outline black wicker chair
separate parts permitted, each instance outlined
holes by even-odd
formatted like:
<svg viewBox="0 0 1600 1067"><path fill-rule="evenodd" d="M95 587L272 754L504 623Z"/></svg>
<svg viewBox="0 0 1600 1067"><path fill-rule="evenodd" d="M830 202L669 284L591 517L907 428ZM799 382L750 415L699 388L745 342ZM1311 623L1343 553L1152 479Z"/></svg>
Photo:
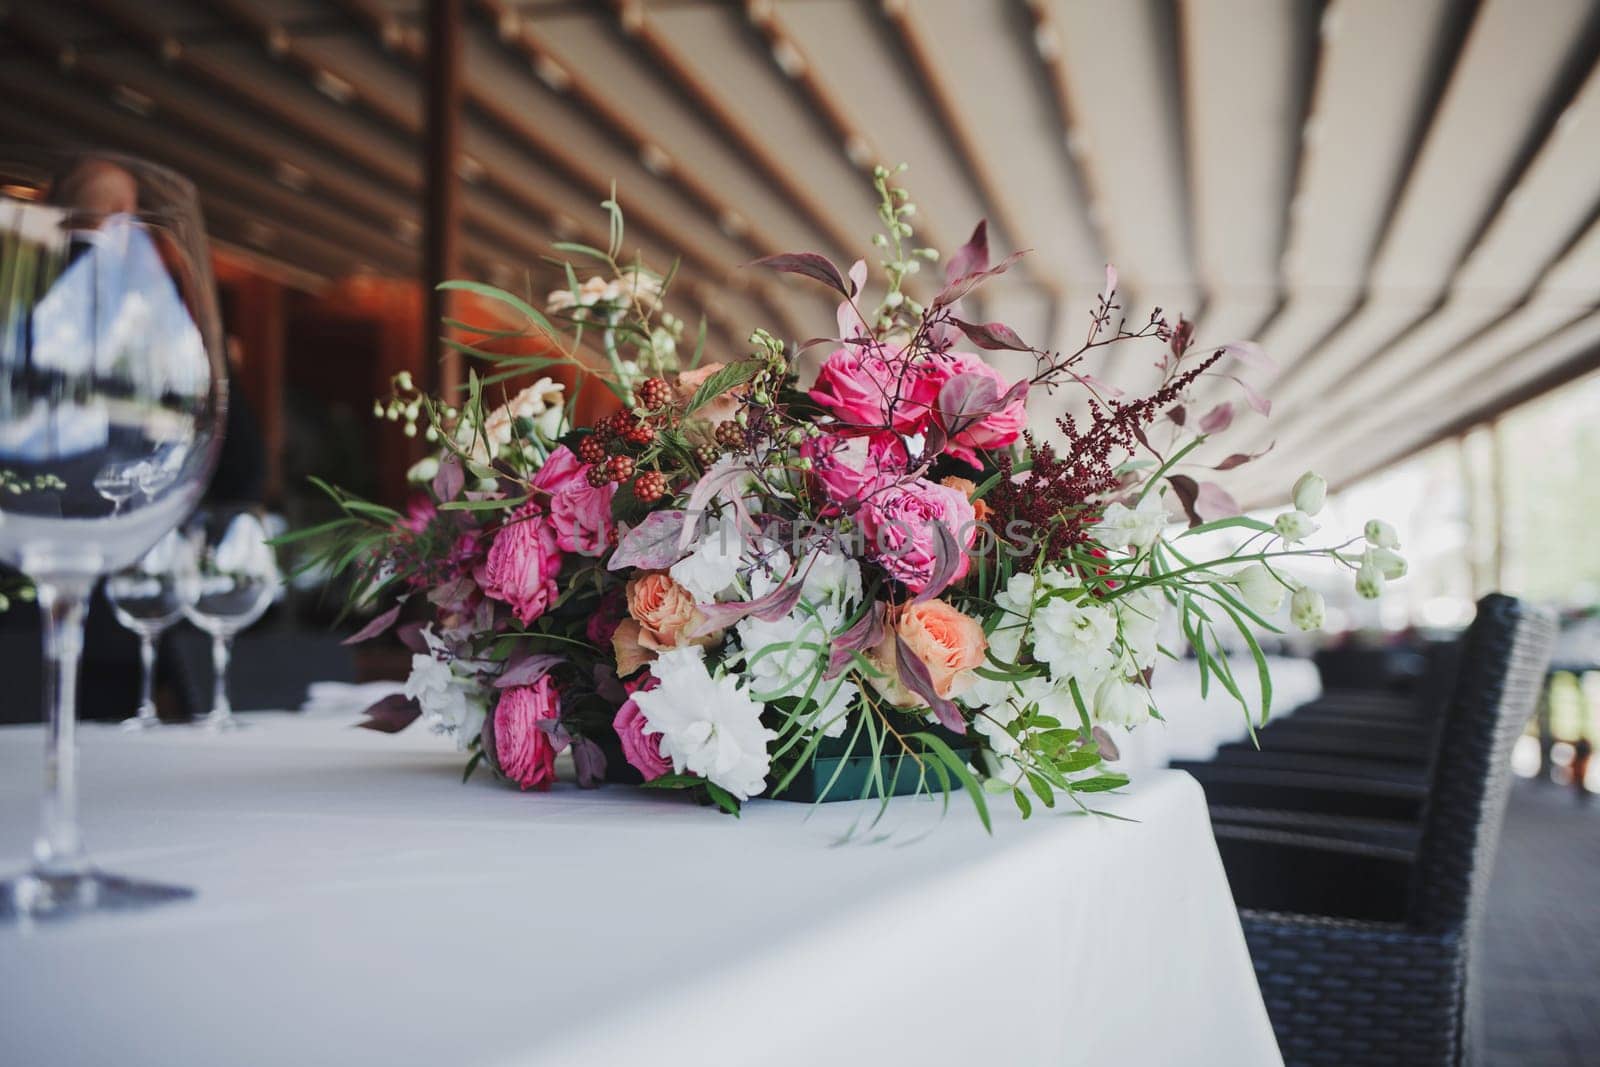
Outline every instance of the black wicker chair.
<svg viewBox="0 0 1600 1067"><path fill-rule="evenodd" d="M1322 902L1338 895L1329 890L1370 874L1368 863L1402 864L1408 871L1399 922L1359 920L1338 907L1270 911L1241 908L1241 918L1266 1004L1287 1064L1460 1064L1468 1058L1477 1013L1469 974L1475 961L1472 951L1509 787L1509 753L1537 702L1555 632L1553 617L1503 595L1485 597L1463 644L1460 677L1447 716L1419 833L1413 842L1373 835L1371 826L1349 825L1342 837L1326 828L1314 835L1297 833L1292 815L1281 828L1263 828L1296 856L1292 865L1305 875L1307 859L1324 863Z"/></svg>

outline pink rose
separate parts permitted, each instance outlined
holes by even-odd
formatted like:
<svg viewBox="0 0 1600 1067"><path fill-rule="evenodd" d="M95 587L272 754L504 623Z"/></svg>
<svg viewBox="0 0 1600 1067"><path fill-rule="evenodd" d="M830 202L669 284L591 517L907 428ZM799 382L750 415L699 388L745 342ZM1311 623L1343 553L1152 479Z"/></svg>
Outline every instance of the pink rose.
<svg viewBox="0 0 1600 1067"><path fill-rule="evenodd" d="M558 720L560 715L560 697L549 675L545 675L532 685L511 687L503 691L495 708L493 726L494 756L501 773L525 790L535 786L546 786L554 780L556 750L549 734L539 724L544 721Z"/></svg>
<svg viewBox="0 0 1600 1067"><path fill-rule="evenodd" d="M597 489L588 483L583 462L568 448L562 446L553 450L530 484L535 490L548 494L550 520L556 531L557 543L562 550L593 557L601 556L608 547L613 528L611 504L617 490L615 482Z"/></svg>
<svg viewBox="0 0 1600 1067"><path fill-rule="evenodd" d="M586 624L586 638L598 648L610 644L626 610L624 598L620 590L613 588L602 595L598 604Z"/></svg>
<svg viewBox="0 0 1600 1067"><path fill-rule="evenodd" d="M891 427L900 434L916 434L925 428L942 380L934 360L927 358L912 360L901 349L880 345L850 345L833 352L824 362L809 396L836 416L845 434L870 433Z"/></svg>
<svg viewBox="0 0 1600 1067"><path fill-rule="evenodd" d="M409 501L406 513L398 525L414 534L423 534L434 519L437 513L434 503L426 495L417 494Z"/></svg>
<svg viewBox="0 0 1600 1067"><path fill-rule="evenodd" d="M813 478L824 495L834 503L843 504L861 500L887 481L901 477L906 470L908 457L904 443L894 434L885 432L866 437L845 437L833 434L807 439L801 446L802 455L811 460Z"/></svg>
<svg viewBox="0 0 1600 1067"><path fill-rule="evenodd" d="M658 778L672 770L671 760L662 755L660 748L661 737L659 732L652 732L647 721L631 694L640 690L647 691L655 688L660 682L652 675L646 673L641 680L624 683L630 696L617 712L612 724L619 738L625 759L648 781Z"/></svg>
<svg viewBox="0 0 1600 1067"><path fill-rule="evenodd" d="M982 467L978 453L980 449L990 451L1011 445L1019 438L1026 425L1026 393L999 411L980 419L953 436L946 445L945 452L977 468ZM960 374L974 374L990 380L995 384L998 396L1004 396L1012 384L1005 381L998 371L974 354L962 352L949 352L935 359L938 368L931 376L937 381L935 396L947 381Z"/></svg>
<svg viewBox="0 0 1600 1067"><path fill-rule="evenodd" d="M517 618L526 625L542 615L559 596L556 580L562 560L556 532L537 503L530 502L517 509L495 535L485 562L475 576L485 594L510 605Z"/></svg>
<svg viewBox="0 0 1600 1067"><path fill-rule="evenodd" d="M961 580L970 568L969 550L977 536L976 512L965 494L960 490L918 478L881 488L865 499L858 514L867 540L867 553L894 578L902 581L914 594L926 588L934 576L937 558L935 523L945 525L962 551L952 582Z"/></svg>

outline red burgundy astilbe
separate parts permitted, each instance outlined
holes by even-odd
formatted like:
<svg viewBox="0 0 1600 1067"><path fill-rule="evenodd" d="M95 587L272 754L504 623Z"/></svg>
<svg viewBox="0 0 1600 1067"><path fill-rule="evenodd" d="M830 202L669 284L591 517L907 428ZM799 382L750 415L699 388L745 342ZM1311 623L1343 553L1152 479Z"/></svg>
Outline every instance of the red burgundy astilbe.
<svg viewBox="0 0 1600 1067"><path fill-rule="evenodd" d="M1159 390L1134 402L1090 401L1091 423L1081 434L1071 414L1056 420L1067 441L1064 451L1036 442L1030 433L1024 435L1032 467L1018 479L1009 456L999 460L1001 477L985 498L989 505L1008 521L1004 532L1016 542L1034 537L1046 561L1058 561L1089 539L1088 529L1099 520L1101 505L1123 487L1115 469L1124 456L1134 454L1140 447L1151 448L1143 430L1182 395L1190 385L1222 356L1220 350L1181 374L1171 377Z"/></svg>

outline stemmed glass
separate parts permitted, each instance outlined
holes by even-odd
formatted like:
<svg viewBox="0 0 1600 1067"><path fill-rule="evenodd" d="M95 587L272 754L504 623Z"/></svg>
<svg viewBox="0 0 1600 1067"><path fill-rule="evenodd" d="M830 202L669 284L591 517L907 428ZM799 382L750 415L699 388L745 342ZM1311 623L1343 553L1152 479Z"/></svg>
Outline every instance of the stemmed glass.
<svg viewBox="0 0 1600 1067"><path fill-rule="evenodd" d="M26 573L35 584L44 625L46 756L42 822L29 871L0 885L0 918L53 917L181 899L191 891L102 873L89 859L79 830L75 703L86 602L98 578L134 563L191 511L215 464L224 424L226 389L216 297L195 189L180 175L131 157L103 151L55 152L0 148L0 560ZM140 463L161 465L173 478L146 491L133 473Z"/></svg>
<svg viewBox="0 0 1600 1067"><path fill-rule="evenodd" d="M211 636L214 671L213 707L200 723L216 730L232 730L244 724L234 716L226 687L233 637L259 620L271 604L282 580L264 524L253 511L241 509L201 512L186 526L186 534L194 549L195 564L184 583L189 586L183 598L183 612L194 625Z"/></svg>
<svg viewBox="0 0 1600 1067"><path fill-rule="evenodd" d="M118 622L137 636L140 642L141 668L140 702L136 714L121 723L128 730L146 730L162 726L153 695L157 641L164 632L183 617L184 575L193 564L187 557L190 551L188 543L175 531L169 533L133 565L108 577L105 588L106 597Z"/></svg>

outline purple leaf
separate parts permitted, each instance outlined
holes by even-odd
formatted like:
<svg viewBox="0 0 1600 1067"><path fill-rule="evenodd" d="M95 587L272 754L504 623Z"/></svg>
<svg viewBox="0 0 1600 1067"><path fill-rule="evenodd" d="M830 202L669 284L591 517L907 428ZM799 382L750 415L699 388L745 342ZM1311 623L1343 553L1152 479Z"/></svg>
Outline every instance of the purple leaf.
<svg viewBox="0 0 1600 1067"><path fill-rule="evenodd" d="M413 622L400 627L396 632L396 636L407 649L415 654L428 654L429 648L423 633L428 624L420 622Z"/></svg>
<svg viewBox="0 0 1600 1067"><path fill-rule="evenodd" d="M1176 425L1181 427L1185 424L1187 416L1186 408L1181 403L1166 411L1166 417Z"/></svg>
<svg viewBox="0 0 1600 1067"><path fill-rule="evenodd" d="M1225 401L1211 409L1200 421L1199 428L1202 433L1209 434L1220 432L1228 428L1233 418L1233 405Z"/></svg>
<svg viewBox="0 0 1600 1067"><path fill-rule="evenodd" d="M398 603L377 616L355 633L340 643L346 646L355 645L376 637L387 631L395 624L403 607L403 603Z"/></svg>
<svg viewBox="0 0 1600 1067"><path fill-rule="evenodd" d="M432 482L432 489L435 496L441 502L453 501L461 492L464 486L464 473L459 458L452 454L442 459L437 472Z"/></svg>
<svg viewBox="0 0 1600 1067"><path fill-rule="evenodd" d="M830 681L839 676L853 659L851 652L862 651L875 647L882 641L884 634L884 615L882 602L875 601L857 622L833 640L829 664L824 674L824 680Z"/></svg>
<svg viewBox="0 0 1600 1067"><path fill-rule="evenodd" d="M1269 416L1271 411L1271 402L1254 388L1242 379L1226 375L1239 385L1252 409L1262 416Z"/></svg>
<svg viewBox="0 0 1600 1067"><path fill-rule="evenodd" d="M937 402L940 421L950 436L954 437L974 424L1002 409L998 387L992 378L975 372L963 372L952 377L941 387Z"/></svg>
<svg viewBox="0 0 1600 1067"><path fill-rule="evenodd" d="M1114 762L1120 759L1120 751L1110 735L1103 727L1097 725L1092 728L1091 734L1097 746L1098 751L1102 759L1108 762Z"/></svg>
<svg viewBox="0 0 1600 1067"><path fill-rule="evenodd" d="M597 662L593 668L593 681L596 694L608 703L618 707L627 701L628 695L613 669L605 663Z"/></svg>
<svg viewBox="0 0 1600 1067"><path fill-rule="evenodd" d="M901 636L896 634L895 639L897 667L901 680L909 690L925 701L943 726L957 734L966 734L966 724L955 704L951 701L938 695L927 667L913 652Z"/></svg>
<svg viewBox="0 0 1600 1067"><path fill-rule="evenodd" d="M787 616L798 602L803 590L803 582L795 579L792 570L778 587L766 595L751 601L716 604L703 604L696 606L704 618L689 636L698 637L717 632L750 615L763 621L772 622Z"/></svg>
<svg viewBox="0 0 1600 1067"><path fill-rule="evenodd" d="M971 342L979 347L987 350L1033 352L1033 347L1025 342L1009 327L1000 322L982 323L972 323L953 317L951 321Z"/></svg>
<svg viewBox="0 0 1600 1067"><path fill-rule="evenodd" d="M695 535L708 505L716 498L738 483L747 473L747 468L735 456L723 456L700 479L691 491L685 510L696 521L683 523L678 538L677 546L680 552L687 550ZM743 507L736 495L730 500L738 507Z"/></svg>
<svg viewBox="0 0 1600 1067"><path fill-rule="evenodd" d="M1219 471L1231 470L1250 462L1264 455L1272 449L1273 445L1269 443L1267 447L1256 453L1236 453L1230 455L1212 469Z"/></svg>
<svg viewBox="0 0 1600 1067"><path fill-rule="evenodd" d="M1223 346L1222 351L1232 355L1243 365L1269 373L1277 371L1277 365L1256 342L1235 342Z"/></svg>
<svg viewBox="0 0 1600 1067"><path fill-rule="evenodd" d="M945 522L935 520L930 523L934 534L934 566L927 584L922 591L915 596L913 603L924 602L937 596L945 590L956 575L964 555L963 550Z"/></svg>
<svg viewBox="0 0 1600 1067"><path fill-rule="evenodd" d="M597 743L587 737L578 737L573 740L572 745L573 758L580 788L595 788L603 782L607 766L607 760L604 752Z"/></svg>
<svg viewBox="0 0 1600 1067"><path fill-rule="evenodd" d="M777 254L756 259L751 265L765 266L778 271L803 275L828 286L841 295L849 297L850 293L845 281L835 265L825 257L815 252Z"/></svg>
<svg viewBox="0 0 1600 1067"><path fill-rule="evenodd" d="M946 266L946 284L952 284L964 276L987 269L989 262L989 254L987 240L987 222L985 218L978 223L967 243L959 248L952 256Z"/></svg>
<svg viewBox="0 0 1600 1067"><path fill-rule="evenodd" d="M555 752L558 754L566 749L572 742L572 738L569 732L559 718L538 719L534 725L547 735Z"/></svg>
<svg viewBox="0 0 1600 1067"><path fill-rule="evenodd" d="M1202 521L1195 508L1195 503L1199 493L1199 485L1194 479L1186 475L1176 474L1167 478L1192 526L1200 525Z"/></svg>
<svg viewBox="0 0 1600 1067"><path fill-rule="evenodd" d="M501 689L534 684L549 671L566 663L565 657L555 654L544 653L527 655L511 659L505 671L495 680L494 686Z"/></svg>
<svg viewBox="0 0 1600 1067"><path fill-rule="evenodd" d="M849 271L848 276L850 287L847 295L853 298L864 290L868 275L868 269L866 260L858 259L852 265Z"/></svg>
<svg viewBox="0 0 1600 1067"><path fill-rule="evenodd" d="M615 571L630 567L649 569L663 569L676 562L682 554L681 535L688 526L686 512L669 510L649 513L639 525L628 530L619 538L618 544L607 566L608 570Z"/></svg>
<svg viewBox="0 0 1600 1067"><path fill-rule="evenodd" d="M949 284L937 295L929 306L930 310L934 310L951 305L965 297L974 289L988 279L1003 273L1007 270L1029 250L1023 250L1012 254L992 268L967 273Z"/></svg>
<svg viewBox="0 0 1600 1067"><path fill-rule="evenodd" d="M397 733L406 728L421 715L420 705L414 700L397 693L382 698L364 711L365 720L356 725L361 728L387 733Z"/></svg>
<svg viewBox="0 0 1600 1067"><path fill-rule="evenodd" d="M1242 513L1242 509L1229 493L1214 482L1203 482L1198 484L1198 489L1193 507L1193 512L1205 521L1209 521L1236 516Z"/></svg>

